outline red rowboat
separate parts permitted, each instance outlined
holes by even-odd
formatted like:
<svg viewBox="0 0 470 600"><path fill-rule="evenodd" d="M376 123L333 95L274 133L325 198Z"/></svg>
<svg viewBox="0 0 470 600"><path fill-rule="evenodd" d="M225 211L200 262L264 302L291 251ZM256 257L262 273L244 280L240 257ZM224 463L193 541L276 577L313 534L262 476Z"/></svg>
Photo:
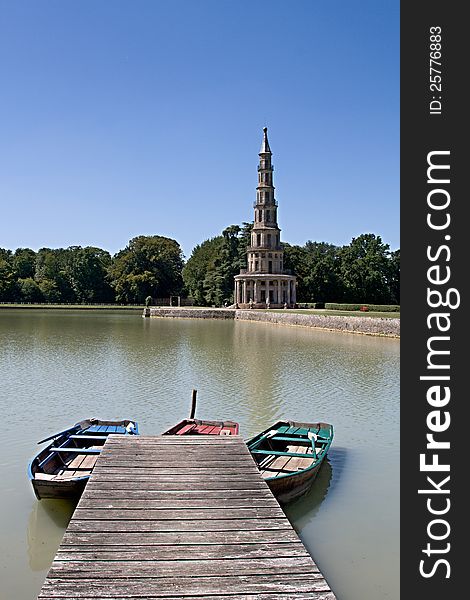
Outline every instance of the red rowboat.
<svg viewBox="0 0 470 600"><path fill-rule="evenodd" d="M180 422L163 433L163 435L237 435L239 432L239 424L232 421L214 421L194 419L185 419Z"/></svg>

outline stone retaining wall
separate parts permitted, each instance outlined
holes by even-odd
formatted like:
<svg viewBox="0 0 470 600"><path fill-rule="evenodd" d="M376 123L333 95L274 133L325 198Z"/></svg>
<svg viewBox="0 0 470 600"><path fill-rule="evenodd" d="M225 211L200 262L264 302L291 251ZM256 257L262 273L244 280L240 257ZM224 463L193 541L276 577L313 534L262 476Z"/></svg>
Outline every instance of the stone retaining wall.
<svg viewBox="0 0 470 600"><path fill-rule="evenodd" d="M192 318L215 319L235 319L235 312L241 312L234 309L207 309L203 308L199 309L191 308L179 308L173 307L169 308L161 307L150 307L150 317L157 317L180 318Z"/></svg>
<svg viewBox="0 0 470 600"><path fill-rule="evenodd" d="M319 328L347 332L396 337L400 335L400 319L383 318L346 316L335 316L311 314L262 312L250 310L238 310L235 318L241 320L267 322L277 324L315 328Z"/></svg>
<svg viewBox="0 0 470 600"><path fill-rule="evenodd" d="M400 319L392 318L385 318L346 316L334 316L314 314L304 314L293 312L278 313L274 312L251 310L219 309L167 308L150 307L150 317L221 319L233 319L247 321L267 322L275 324L318 328L337 331L394 337L400 337Z"/></svg>

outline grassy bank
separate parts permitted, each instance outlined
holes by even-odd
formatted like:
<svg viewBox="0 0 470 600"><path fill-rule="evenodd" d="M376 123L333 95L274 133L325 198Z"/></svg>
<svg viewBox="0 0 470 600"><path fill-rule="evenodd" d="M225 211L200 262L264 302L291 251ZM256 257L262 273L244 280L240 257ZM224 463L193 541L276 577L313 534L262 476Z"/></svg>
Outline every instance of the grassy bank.
<svg viewBox="0 0 470 600"><path fill-rule="evenodd" d="M76 310L102 310L137 311L142 312L144 305L128 305L106 304L52 304L48 303L43 304L9 303L0 303L0 309L43 309Z"/></svg>
<svg viewBox="0 0 470 600"><path fill-rule="evenodd" d="M321 309L289 309L285 310L281 309L270 309L270 312L288 313L311 314L329 316L350 316L366 318L369 317L399 319L400 317L400 312L395 312L367 311L368 312L356 311L349 311Z"/></svg>

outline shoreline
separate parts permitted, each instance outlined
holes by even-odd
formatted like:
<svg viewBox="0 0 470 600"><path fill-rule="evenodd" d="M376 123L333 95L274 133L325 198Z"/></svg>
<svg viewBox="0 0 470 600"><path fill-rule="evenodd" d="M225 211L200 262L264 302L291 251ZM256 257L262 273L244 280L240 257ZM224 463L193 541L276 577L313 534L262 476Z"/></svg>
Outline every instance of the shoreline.
<svg viewBox="0 0 470 600"><path fill-rule="evenodd" d="M15 303L8 304L0 304L0 309L9 310L15 310L28 309L37 310L35 309L44 310L102 310L137 311L141 311L144 309L144 305L134 305L130 306L128 305L84 304L13 304Z"/></svg>
<svg viewBox="0 0 470 600"><path fill-rule="evenodd" d="M236 309L170 308L151 307L144 310L143 316L151 318L191 318L214 319L228 319L275 324L340 332L393 338L400 339L400 320L396 318L370 317L359 318L354 316L342 316L309 314L269 312L264 311Z"/></svg>

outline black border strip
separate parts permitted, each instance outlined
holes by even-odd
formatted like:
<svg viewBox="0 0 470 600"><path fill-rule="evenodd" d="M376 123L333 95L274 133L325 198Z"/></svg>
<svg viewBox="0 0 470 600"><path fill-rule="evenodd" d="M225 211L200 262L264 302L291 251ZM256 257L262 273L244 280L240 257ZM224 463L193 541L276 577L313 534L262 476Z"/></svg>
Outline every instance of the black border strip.
<svg viewBox="0 0 470 600"><path fill-rule="evenodd" d="M465 312L467 292L467 241L470 237L465 216L468 193L464 193L464 181L470 169L466 164L465 130L469 130L463 89L467 80L468 28L463 14L464 2L401 2L401 254L402 258L401 291L401 599L425 598L429 600L467 596L463 562L466 522L463 511L467 502L463 486L467 479L464 461L470 454L465 442L470 439L470 430L466 431L464 413L469 395L465 388L468 348L466 336L470 329ZM431 36L441 29L440 65L430 64ZM428 465L434 460L450 466L450 471L424 471L420 466L420 454ZM428 449L426 434L434 433L434 439L450 443L450 449ZM428 288L439 292L455 306L460 298L460 307L430 306L430 302L439 305L439 296L435 294L428 298ZM449 170L430 170L430 182L427 177L428 161L451 166ZM441 76L440 89L431 89L430 77ZM449 417L451 425L442 432L433 432L431 428L446 423ZM447 197L450 204L441 210L430 207L427 202L447 204ZM449 380L420 379L421 376L448 376ZM437 407L447 388L451 399ZM429 213L432 224L439 226L449 222L444 229L433 229L427 221ZM447 283L430 283L430 277L442 281L449 275ZM438 99L443 105L433 104L434 114L430 113L430 103ZM435 350L445 350L450 354L431 354ZM429 317L433 312L448 316ZM434 396L428 389L435 385ZM428 155L436 151L450 153ZM440 515L430 513L447 510ZM438 70L430 72L430 65Z"/></svg>

